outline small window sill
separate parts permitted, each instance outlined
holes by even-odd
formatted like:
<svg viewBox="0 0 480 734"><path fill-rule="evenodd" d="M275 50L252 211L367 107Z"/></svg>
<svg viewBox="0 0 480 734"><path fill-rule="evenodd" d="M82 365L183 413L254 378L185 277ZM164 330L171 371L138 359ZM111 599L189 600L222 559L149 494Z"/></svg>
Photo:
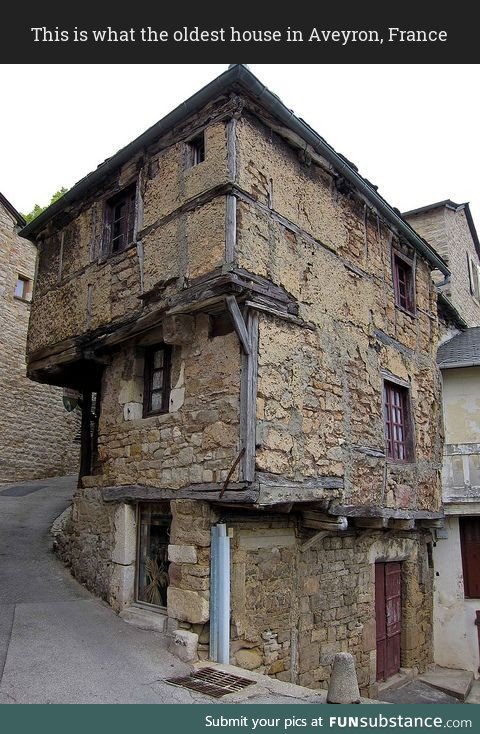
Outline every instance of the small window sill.
<svg viewBox="0 0 480 734"><path fill-rule="evenodd" d="M137 247L137 241L135 241L128 245L128 246L117 252L106 253L106 254L100 256L97 261L98 264L103 264L107 262L115 262L120 261L121 257L133 249Z"/></svg>
<svg viewBox="0 0 480 734"><path fill-rule="evenodd" d="M400 467L411 466L415 464L416 462L415 458L410 458L402 460L398 459L395 459L387 456L387 463L391 466L396 466Z"/></svg>
<svg viewBox="0 0 480 734"><path fill-rule="evenodd" d="M395 304L395 308L404 314L410 317L411 318L417 318L417 313L415 309L415 311L411 311L397 304Z"/></svg>
<svg viewBox="0 0 480 734"><path fill-rule="evenodd" d="M31 305L31 299L28 299L24 298L14 295L14 300L24 303L24 304Z"/></svg>

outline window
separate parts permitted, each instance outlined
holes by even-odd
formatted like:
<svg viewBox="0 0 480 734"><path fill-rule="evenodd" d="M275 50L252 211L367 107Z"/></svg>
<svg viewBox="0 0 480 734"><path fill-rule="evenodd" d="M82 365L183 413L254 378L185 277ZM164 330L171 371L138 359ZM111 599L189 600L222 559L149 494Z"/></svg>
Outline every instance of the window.
<svg viewBox="0 0 480 734"><path fill-rule="evenodd" d="M395 304L410 313L414 313L415 309L414 294L414 273L412 261L399 253L393 253L393 275L395 298Z"/></svg>
<svg viewBox="0 0 480 734"><path fill-rule="evenodd" d="M134 240L136 187L134 185L129 187L107 201L106 208L105 247L106 252L113 254L120 252L128 247Z"/></svg>
<svg viewBox="0 0 480 734"><path fill-rule="evenodd" d="M14 294L15 298L26 301L30 301L31 291L31 280L21 275L18 275L15 288Z"/></svg>
<svg viewBox="0 0 480 734"><path fill-rule="evenodd" d="M188 145L189 149L189 164L191 167L199 164L205 160L205 139L204 132L203 132L190 141Z"/></svg>
<svg viewBox="0 0 480 734"><path fill-rule="evenodd" d="M466 598L480 598L480 517L460 517L459 520L464 586L464 593Z"/></svg>
<svg viewBox="0 0 480 734"><path fill-rule="evenodd" d="M170 374L171 352L170 347L163 345L157 345L146 350L145 355L144 392L144 400L143 413L144 417L161 413L166 413L169 409L170 387Z"/></svg>
<svg viewBox="0 0 480 734"><path fill-rule="evenodd" d="M385 430L386 435L387 455L390 459L398 461L407 461L411 459L413 455L413 447L411 426L409 404L409 393L408 389L393 383L384 381L384 390Z"/></svg>
<svg viewBox="0 0 480 734"><path fill-rule="evenodd" d="M470 291L473 296L480 301L480 268L472 257L467 253L467 258L469 275Z"/></svg>
<svg viewBox="0 0 480 734"><path fill-rule="evenodd" d="M137 569L137 601L159 607L167 607L167 590L169 582L169 574L168 547L170 540L171 515L168 503L145 504L139 505Z"/></svg>

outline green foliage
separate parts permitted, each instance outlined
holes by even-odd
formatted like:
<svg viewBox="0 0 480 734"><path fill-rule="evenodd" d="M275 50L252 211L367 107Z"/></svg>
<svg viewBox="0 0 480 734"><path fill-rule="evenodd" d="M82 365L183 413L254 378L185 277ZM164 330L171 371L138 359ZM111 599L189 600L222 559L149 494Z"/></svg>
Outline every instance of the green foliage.
<svg viewBox="0 0 480 734"><path fill-rule="evenodd" d="M23 215L27 223L28 224L36 218L52 204L62 197L68 190L67 188L63 187L53 194L50 201L48 205L42 207L38 204L36 204L30 213Z"/></svg>

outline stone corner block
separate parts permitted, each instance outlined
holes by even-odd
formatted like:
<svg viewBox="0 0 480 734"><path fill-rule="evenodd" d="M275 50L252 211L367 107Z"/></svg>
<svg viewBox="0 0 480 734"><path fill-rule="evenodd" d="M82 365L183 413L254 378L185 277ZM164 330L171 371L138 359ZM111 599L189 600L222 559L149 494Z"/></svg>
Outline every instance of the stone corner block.
<svg viewBox="0 0 480 734"><path fill-rule="evenodd" d="M197 564L197 551L195 547L191 545L175 545L173 544L168 546L168 561L179 564L185 563L190 564Z"/></svg>
<svg viewBox="0 0 480 734"><path fill-rule="evenodd" d="M184 622L194 623L203 623L209 620L209 604L207 600L194 591L175 588L170 586L167 591L167 608L168 616Z"/></svg>
<svg viewBox="0 0 480 734"><path fill-rule="evenodd" d="M180 629L173 632L169 646L169 652L177 656L181 660L185 662L196 662L198 659L198 634L185 630Z"/></svg>

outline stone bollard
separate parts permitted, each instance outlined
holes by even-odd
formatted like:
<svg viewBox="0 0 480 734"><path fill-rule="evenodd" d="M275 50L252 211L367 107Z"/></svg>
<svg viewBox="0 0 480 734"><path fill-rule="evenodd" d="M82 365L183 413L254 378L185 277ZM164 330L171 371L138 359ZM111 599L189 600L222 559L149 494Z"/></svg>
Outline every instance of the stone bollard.
<svg viewBox="0 0 480 734"><path fill-rule="evenodd" d="M197 651L198 647L198 635L186 630L180 629L173 632L168 650L175 655L181 660L185 662L196 662L198 659L198 655Z"/></svg>
<svg viewBox="0 0 480 734"><path fill-rule="evenodd" d="M327 703L334 704L355 704L360 702L360 696L354 661L353 656L348 653L342 652L335 655L334 661L327 694Z"/></svg>

